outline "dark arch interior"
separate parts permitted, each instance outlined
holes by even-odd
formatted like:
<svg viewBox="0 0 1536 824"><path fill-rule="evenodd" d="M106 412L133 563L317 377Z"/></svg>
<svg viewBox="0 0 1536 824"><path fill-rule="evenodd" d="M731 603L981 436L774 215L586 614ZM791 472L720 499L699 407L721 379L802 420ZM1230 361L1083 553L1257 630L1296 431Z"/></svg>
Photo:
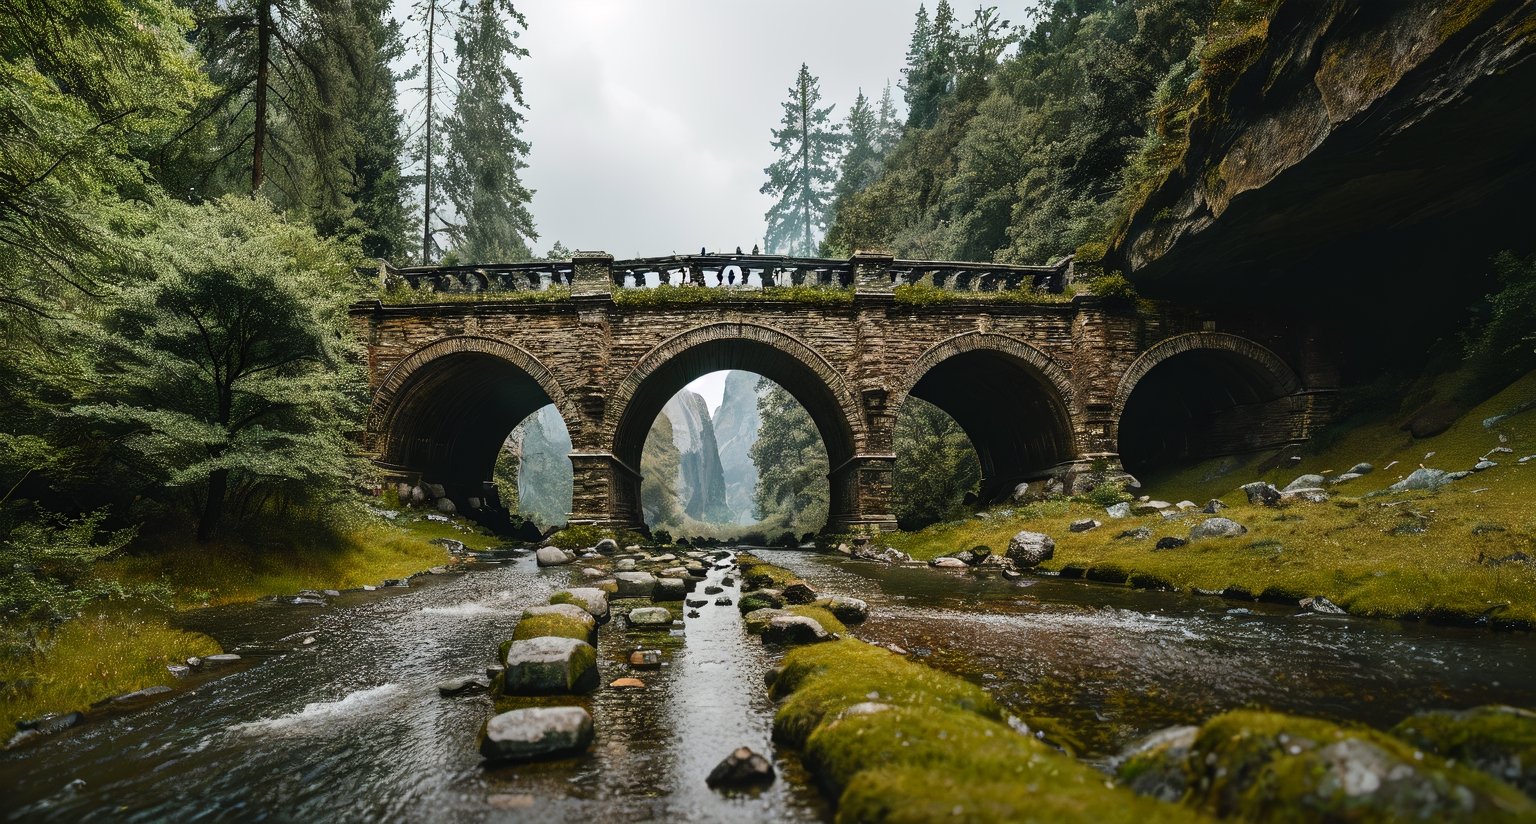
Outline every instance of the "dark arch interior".
<svg viewBox="0 0 1536 824"><path fill-rule="evenodd" d="M497 356L481 353L460 353L442 357L419 369L398 392L388 424L388 445L382 462L399 469L420 474L422 481L444 485L447 495L463 509L470 499L495 495L491 482L497 455L509 432L524 418L552 401L539 384L520 368Z"/></svg>
<svg viewBox="0 0 1536 824"><path fill-rule="evenodd" d="M1195 350L1174 355L1153 367L1139 380L1128 399L1119 422L1119 453L1125 470L1138 477L1175 468L1180 465L1222 455L1256 451L1284 440L1288 435L1275 427L1283 421L1273 402L1287 394L1285 387L1264 367L1248 357L1223 350Z"/></svg>
<svg viewBox="0 0 1536 824"><path fill-rule="evenodd" d="M767 378L787 390L807 411L816 425L826 449L831 466L835 468L853 455L853 439L840 405L832 390L808 366L789 354L764 343L742 339L725 339L706 342L693 347L672 358L651 373L638 388L629 403L615 433L615 455L629 466L638 469L646 437L656 417L670 398L695 379L711 372L733 370L752 372Z"/></svg>
<svg viewBox="0 0 1536 824"><path fill-rule="evenodd" d="M1018 483L1041 478L1053 467L1074 457L1071 427L1063 401L1037 369L1003 352L978 350L954 355L931 368L909 393L940 408L954 419L969 437L981 465L981 496L984 502L1005 498Z"/></svg>

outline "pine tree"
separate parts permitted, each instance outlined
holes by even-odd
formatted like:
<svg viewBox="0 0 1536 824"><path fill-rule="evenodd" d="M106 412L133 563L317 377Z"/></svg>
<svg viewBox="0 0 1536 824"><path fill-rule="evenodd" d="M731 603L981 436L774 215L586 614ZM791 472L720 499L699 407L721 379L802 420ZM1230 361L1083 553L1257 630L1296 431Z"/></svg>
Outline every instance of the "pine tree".
<svg viewBox="0 0 1536 824"><path fill-rule="evenodd" d="M947 0L940 0L930 25L921 8L908 57L908 67L905 71L907 81L908 125L927 129L936 121L944 98L953 89L959 41L953 10Z"/></svg>
<svg viewBox="0 0 1536 824"><path fill-rule="evenodd" d="M361 78L360 92L353 100L349 119L355 124L357 139L346 167L346 191L353 208L340 227L333 229L321 224L321 231L356 239L366 255L387 260L404 260L410 248L413 222L407 211L409 181L401 168L406 144L397 105L397 82L402 78L390 66L405 54L400 22L385 18L391 4L386 0L358 0L356 7L360 20L370 30L371 59Z"/></svg>
<svg viewBox="0 0 1536 824"><path fill-rule="evenodd" d="M837 181L833 189L833 200L830 214L834 216L843 204L877 178L881 167L881 156L877 146L879 124L867 98L860 89L845 121L845 150L840 163ZM824 253L830 254L833 250L823 249ZM838 249L839 254L851 251Z"/></svg>
<svg viewBox="0 0 1536 824"><path fill-rule="evenodd" d="M221 87L184 129L175 149L162 160L170 188L209 197L241 191L261 192L283 207L305 207L315 214L347 210L345 168L349 151L358 143L349 111L372 66L373 45L368 24L352 4L335 0L236 0L203 6L192 39L204 61L209 77Z"/></svg>
<svg viewBox="0 0 1536 824"><path fill-rule="evenodd" d="M420 163L422 187L420 264L431 264L436 258L436 236L443 229L437 215L439 191L435 184L443 163L439 150L438 135L451 96L440 76L448 62L447 43L452 39L461 18L456 9L463 6L448 0L415 0L409 19L418 28L410 44L418 56L418 65L411 73L419 71L425 79L420 89L422 114L420 135L414 148L415 161Z"/></svg>
<svg viewBox="0 0 1536 824"><path fill-rule="evenodd" d="M889 156L901 138L903 129L901 121L893 100L891 84L887 82L878 104L875 134L875 145L877 153L882 161Z"/></svg>
<svg viewBox="0 0 1536 824"><path fill-rule="evenodd" d="M508 59L526 56L527 51L516 44L517 29L526 27L525 19L508 0L476 0L457 36L457 76L461 85L452 114L445 123L444 188L458 217L448 230L461 260L468 262L524 261L530 257L529 241L537 238L528 204L533 194L521 182L518 172L525 167L530 146L521 136L524 102L520 77L508 66Z"/></svg>
<svg viewBox="0 0 1536 824"><path fill-rule="evenodd" d="M797 532L819 529L824 525L829 511L828 458L820 433L809 414L788 391L764 378L759 390L758 405L761 423L758 438L749 453L760 474L755 499L758 517L769 531L784 528Z"/></svg>
<svg viewBox="0 0 1536 824"><path fill-rule="evenodd" d="M824 229L828 220L832 186L838 178L834 164L843 139L830 117L835 106L819 107L820 97L817 78L802 64L784 107L782 128L773 130L772 146L779 154L779 159L764 170L769 180L759 190L777 199L765 216L767 223L766 242L769 253L812 256L817 250L816 235Z"/></svg>
<svg viewBox="0 0 1536 824"><path fill-rule="evenodd" d="M926 85L925 76L928 62L932 47L932 25L926 7L920 4L916 17L906 59L906 65L902 70L905 99L909 113L918 107Z"/></svg>

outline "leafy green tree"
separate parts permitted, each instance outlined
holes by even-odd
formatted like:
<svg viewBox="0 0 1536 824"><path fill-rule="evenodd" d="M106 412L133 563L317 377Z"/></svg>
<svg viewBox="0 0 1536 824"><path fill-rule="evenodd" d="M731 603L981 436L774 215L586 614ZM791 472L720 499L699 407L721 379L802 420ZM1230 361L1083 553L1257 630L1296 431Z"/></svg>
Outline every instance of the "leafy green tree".
<svg viewBox="0 0 1536 824"><path fill-rule="evenodd" d="M120 583L100 578L94 572L95 564L117 553L133 539L137 529L105 530L106 510L101 510L73 519L45 512L38 512L0 533L0 628L56 623L76 616L85 605L95 600L129 595Z"/></svg>
<svg viewBox="0 0 1536 824"><path fill-rule="evenodd" d="M446 144L444 187L458 217L448 229L461 260L468 262L524 261L530 257L529 242L538 238L528 206L533 193L522 184L518 171L525 168L529 145L521 136L524 102L520 77L510 68L507 60L528 55L517 43L518 30L527 26L524 18L508 0L475 0L456 37L457 77L460 84L452 113L444 125Z"/></svg>
<svg viewBox="0 0 1536 824"><path fill-rule="evenodd" d="M345 314L356 292L340 247L317 238L312 229L286 222L260 200L227 198L196 207L166 205L142 245L144 270L108 301L99 323L77 322L72 346L89 357L86 398L73 412L120 446L121 457L182 503L194 501L197 539L207 541L216 534L228 510L244 516L270 505L319 500L343 490L356 471L346 434L354 429L363 387Z"/></svg>
<svg viewBox="0 0 1536 824"><path fill-rule="evenodd" d="M831 190L837 179L835 164L843 139L831 117L834 106L819 107L820 95L817 78L802 64L785 103L781 128L772 130L772 146L780 158L764 170L769 179L759 191L776 199L765 216L768 225L765 238L768 252L795 255L814 255L817 249L817 237L826 227L832 195Z"/></svg>
<svg viewBox="0 0 1536 824"><path fill-rule="evenodd" d="M200 97L212 91L184 46L190 18L167 0L105 3L94 0L0 0L0 135L0 325L6 333L107 286L108 260L116 253L112 223L126 218L124 200L144 198L153 184L145 161L174 131Z"/></svg>
<svg viewBox="0 0 1536 824"><path fill-rule="evenodd" d="M903 529L917 529L950 517L962 508L966 494L977 490L980 479L980 465L968 437L955 421L936 406L916 398L909 398L903 405L897 417L893 440L896 462L893 484L893 511Z"/></svg>
<svg viewBox="0 0 1536 824"><path fill-rule="evenodd" d="M758 406L761 423L758 438L751 450L751 457L758 470L759 479L755 497L757 515L766 531L773 533L785 528L796 533L818 530L825 525L829 510L828 459L820 434L809 414L789 392L768 381L760 391Z"/></svg>

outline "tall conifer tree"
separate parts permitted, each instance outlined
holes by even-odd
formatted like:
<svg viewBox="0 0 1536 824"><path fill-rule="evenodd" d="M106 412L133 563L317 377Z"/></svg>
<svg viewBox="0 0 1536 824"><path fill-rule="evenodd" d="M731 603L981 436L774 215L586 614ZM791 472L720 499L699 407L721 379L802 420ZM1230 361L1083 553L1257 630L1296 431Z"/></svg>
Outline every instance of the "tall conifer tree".
<svg viewBox="0 0 1536 824"><path fill-rule="evenodd" d="M528 204L533 194L522 183L518 172L525 167L530 146L521 136L524 102L520 76L509 67L509 60L528 54L517 43L518 30L527 26L524 18L508 0L476 0L458 34L456 48L459 89L451 115L444 125L445 148L444 187L458 218L448 229L461 259L476 262L527 260L530 255L529 241L537 238Z"/></svg>
<svg viewBox="0 0 1536 824"><path fill-rule="evenodd" d="M843 138L831 117L834 106L820 107L818 81L803 63L785 104L781 128L772 130L772 145L780 158L764 170L769 179L759 190L777 199L765 216L767 223L766 242L769 253L808 255L816 254L818 236L828 222L833 186L837 179L836 161Z"/></svg>

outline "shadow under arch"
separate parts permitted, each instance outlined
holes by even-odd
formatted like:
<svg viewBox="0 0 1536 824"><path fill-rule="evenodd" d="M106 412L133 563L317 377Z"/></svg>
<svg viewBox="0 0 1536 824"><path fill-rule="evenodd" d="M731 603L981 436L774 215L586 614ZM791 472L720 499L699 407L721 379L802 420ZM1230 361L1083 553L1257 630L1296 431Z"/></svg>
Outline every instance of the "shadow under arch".
<svg viewBox="0 0 1536 824"><path fill-rule="evenodd" d="M808 345L784 331L753 323L723 322L692 328L669 339L649 351L617 386L605 405L603 431L611 434L611 452L617 460L638 477L641 455L652 424L668 400L693 380L711 372L734 370L752 372L773 381L790 393L810 415L821 436L833 475L853 458L863 441L864 429L854 396L841 375ZM839 483L831 482L830 521L847 512L851 502L841 499ZM638 495L638 483L632 490L624 493ZM639 500L628 502L638 512Z"/></svg>
<svg viewBox="0 0 1536 824"><path fill-rule="evenodd" d="M1260 451L1294 442L1294 397L1303 385L1294 370L1272 350L1242 336L1216 332L1193 332L1162 340L1137 358L1120 379L1112 405L1117 447L1124 468L1133 475L1157 470L1179 462Z"/></svg>
<svg viewBox="0 0 1536 824"><path fill-rule="evenodd" d="M1072 422L1077 412L1071 379L1066 370L1041 350L1017 338L992 332L968 332L946 339L927 350L908 370L894 398L896 410L907 397L915 397L935 405L953 418L970 440L982 467L981 498L990 502L1006 498L1019 483L1044 478L1060 465L1072 461L1079 451Z"/></svg>
<svg viewBox="0 0 1536 824"><path fill-rule="evenodd" d="M504 341L475 335L440 339L411 353L390 369L373 393L365 443L376 455L376 464L401 476L444 486L447 495L466 515L483 508L494 520L501 507L491 480L499 449L510 431L528 415L552 403L568 422L574 420L565 394L552 373L529 352Z"/></svg>

